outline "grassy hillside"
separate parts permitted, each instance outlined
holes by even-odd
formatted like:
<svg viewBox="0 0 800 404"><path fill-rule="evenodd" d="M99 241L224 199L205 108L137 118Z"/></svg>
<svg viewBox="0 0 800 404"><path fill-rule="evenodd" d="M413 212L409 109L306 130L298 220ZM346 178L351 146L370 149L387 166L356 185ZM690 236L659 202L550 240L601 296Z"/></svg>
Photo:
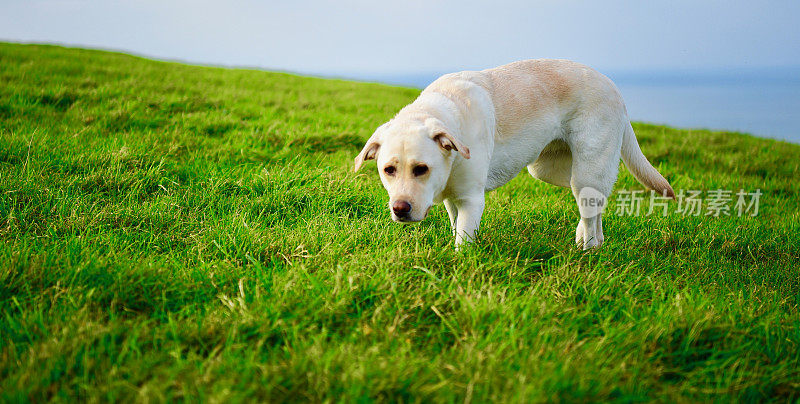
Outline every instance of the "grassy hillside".
<svg viewBox="0 0 800 404"><path fill-rule="evenodd" d="M192 398L222 401L248 399L295 400L505 401L779 399L800 397L800 285L799 146L737 134L634 125L643 150L677 190L763 190L757 217L695 217L676 214L661 216L606 216L606 245L586 254L572 245L579 212L569 192L522 175L489 195L479 242L462 252L454 252L445 210L440 206L419 226L391 224L374 163L355 175L351 161L373 129L417 96L417 90L255 71L200 67L152 61L115 53L0 43L0 401L32 399L165 400ZM616 189L642 189L625 168Z"/></svg>

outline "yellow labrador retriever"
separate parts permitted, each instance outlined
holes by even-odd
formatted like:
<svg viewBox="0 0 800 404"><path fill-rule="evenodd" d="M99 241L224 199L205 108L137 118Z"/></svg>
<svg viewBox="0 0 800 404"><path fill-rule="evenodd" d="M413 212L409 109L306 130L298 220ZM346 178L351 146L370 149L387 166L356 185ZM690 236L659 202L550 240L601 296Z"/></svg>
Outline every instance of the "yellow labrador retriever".
<svg viewBox="0 0 800 404"><path fill-rule="evenodd" d="M479 225L484 208L485 193L506 183L526 167L532 176L548 183L571 188L582 213L576 231L576 243L587 249L602 245L602 209L584 209L588 204L603 207L617 177L620 156L635 177L644 185L666 196L674 197L673 191L666 179L652 166L641 152L619 92L610 79L588 67L571 61L542 59L521 61L482 71L468 71L444 75L427 87L414 102L406 106L391 120L378 128L355 159L355 171L359 170L365 160L376 159L382 183L390 196L389 207L393 220L400 222L416 222L424 219L433 204L443 202L448 212L458 246L472 239Z"/></svg>

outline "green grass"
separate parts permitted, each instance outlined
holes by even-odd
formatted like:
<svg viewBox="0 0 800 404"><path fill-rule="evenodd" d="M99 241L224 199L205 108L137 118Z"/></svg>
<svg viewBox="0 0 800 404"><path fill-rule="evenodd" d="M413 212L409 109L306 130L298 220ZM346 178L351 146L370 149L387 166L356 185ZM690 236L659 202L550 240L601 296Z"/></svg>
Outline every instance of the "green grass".
<svg viewBox="0 0 800 404"><path fill-rule="evenodd" d="M797 400L800 395L800 289L799 146L740 134L635 124L644 152L677 189L763 190L758 217L688 217L673 213L666 217L605 217L606 245L587 254L572 245L579 212L569 192L521 175L489 196L479 242L460 252L454 251L444 208L439 206L418 226L392 224L373 162L354 175L352 159L374 129L417 96L418 90L249 70L211 68L152 61L120 54L57 47L0 44L0 401L86 400L325 401L594 401ZM625 168L616 189L642 189Z"/></svg>

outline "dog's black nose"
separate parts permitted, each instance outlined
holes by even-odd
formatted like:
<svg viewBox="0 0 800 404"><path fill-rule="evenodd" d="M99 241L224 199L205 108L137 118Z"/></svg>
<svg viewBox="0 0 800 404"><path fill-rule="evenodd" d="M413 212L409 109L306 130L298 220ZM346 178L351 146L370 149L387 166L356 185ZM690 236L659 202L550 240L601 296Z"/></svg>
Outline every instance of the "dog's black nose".
<svg viewBox="0 0 800 404"><path fill-rule="evenodd" d="M409 214L412 208L410 204L408 202L404 201L395 201L392 206L392 209L394 213L398 216L405 216Z"/></svg>

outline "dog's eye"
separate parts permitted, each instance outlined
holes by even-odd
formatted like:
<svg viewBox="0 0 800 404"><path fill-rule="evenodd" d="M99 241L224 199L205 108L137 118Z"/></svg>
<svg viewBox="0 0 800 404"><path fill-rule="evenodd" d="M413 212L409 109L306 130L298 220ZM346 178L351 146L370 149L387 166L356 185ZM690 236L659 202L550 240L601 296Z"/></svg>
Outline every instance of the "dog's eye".
<svg viewBox="0 0 800 404"><path fill-rule="evenodd" d="M384 168L385 173L388 175L394 175L396 171L396 168L393 166L388 166Z"/></svg>
<svg viewBox="0 0 800 404"><path fill-rule="evenodd" d="M428 170L428 166L424 165L418 165L413 168L413 172L414 176L421 176L427 173L429 169Z"/></svg>

